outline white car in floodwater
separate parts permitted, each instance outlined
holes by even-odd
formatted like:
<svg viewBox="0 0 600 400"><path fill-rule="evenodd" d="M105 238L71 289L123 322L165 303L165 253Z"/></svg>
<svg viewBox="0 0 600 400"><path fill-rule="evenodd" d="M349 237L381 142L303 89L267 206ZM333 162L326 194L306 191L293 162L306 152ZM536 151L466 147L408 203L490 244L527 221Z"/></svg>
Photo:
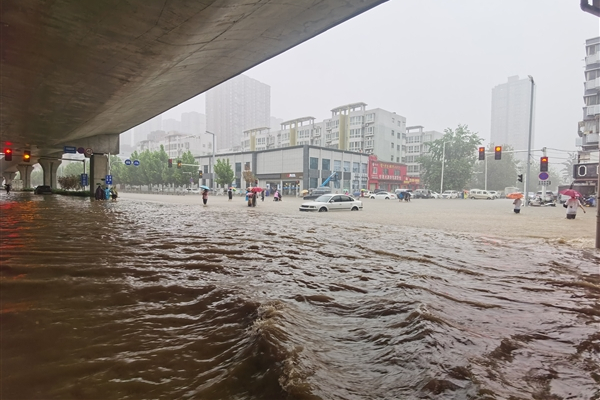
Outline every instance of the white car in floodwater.
<svg viewBox="0 0 600 400"><path fill-rule="evenodd" d="M302 203L299 209L301 211L316 211L321 212L346 210L351 211L357 211L363 209L362 201L357 200L351 196L339 194L325 194L312 201Z"/></svg>

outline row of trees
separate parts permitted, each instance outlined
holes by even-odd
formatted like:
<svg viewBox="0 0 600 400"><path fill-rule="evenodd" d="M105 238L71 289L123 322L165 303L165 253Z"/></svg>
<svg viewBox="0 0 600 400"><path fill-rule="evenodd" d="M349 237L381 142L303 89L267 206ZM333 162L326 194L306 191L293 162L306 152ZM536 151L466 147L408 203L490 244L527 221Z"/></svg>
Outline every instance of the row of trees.
<svg viewBox="0 0 600 400"><path fill-rule="evenodd" d="M471 132L466 125L459 125L455 130L446 128L442 138L429 143L429 153L420 157L418 161L421 165L421 171L420 175L422 184L433 190L459 190L471 188L484 188L487 174L487 188L494 190L501 190L508 186L517 186L517 175L522 174L525 168L515 157L510 146L504 146L501 160L492 159L487 161L487 173L484 169L486 163L478 160L477 153L482 141L476 132ZM572 167L576 159L574 154L570 154L567 161L563 163L564 168L560 171L550 166L549 171L554 186L570 182ZM487 150L488 154L494 152L494 147L491 143ZM531 170L532 176L537 176L536 167L532 166ZM441 189L442 173L442 158L444 162L443 179L443 186ZM530 190L536 190L537 184L533 184ZM537 179L531 179L530 182L537 183Z"/></svg>

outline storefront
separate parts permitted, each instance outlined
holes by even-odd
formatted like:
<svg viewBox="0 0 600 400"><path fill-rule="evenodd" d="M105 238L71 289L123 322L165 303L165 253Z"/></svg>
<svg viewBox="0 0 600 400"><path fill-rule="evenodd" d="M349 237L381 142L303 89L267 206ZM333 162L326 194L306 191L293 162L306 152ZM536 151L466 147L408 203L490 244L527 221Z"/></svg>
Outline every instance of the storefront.
<svg viewBox="0 0 600 400"><path fill-rule="evenodd" d="M407 169L406 164L378 161L377 156L371 155L369 158L369 177L368 188L369 190L382 189L386 191L393 192L397 189L403 189L408 188L412 189L411 182L412 178L406 177Z"/></svg>

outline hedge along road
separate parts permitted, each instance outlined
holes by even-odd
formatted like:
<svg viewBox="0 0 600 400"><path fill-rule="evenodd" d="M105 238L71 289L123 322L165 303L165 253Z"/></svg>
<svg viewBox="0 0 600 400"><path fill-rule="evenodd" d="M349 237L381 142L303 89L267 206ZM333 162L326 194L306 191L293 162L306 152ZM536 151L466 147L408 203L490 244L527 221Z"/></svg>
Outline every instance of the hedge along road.
<svg viewBox="0 0 600 400"><path fill-rule="evenodd" d="M363 198L363 210L358 212L345 212L311 213L298 211L303 198L284 196L282 202L274 202L272 197L268 197L262 202L259 197L255 208L248 207L244 197L235 195L230 202L226 195L211 195L204 211L208 212L212 209L225 211L231 209L233 218L243 221L245 217L238 214L251 212L253 217L276 218L277 214L296 215L303 224L309 224L313 221L342 221L348 224L348 228L353 231L369 228L369 234L373 234L372 228L380 228L379 234L385 234L385 226L394 225L439 230L447 232L508 239L528 238L533 239L546 239L551 242L562 243L579 248L593 248L595 241L595 226L596 208L585 207L586 214L580 208L575 220L566 220L565 209L559 204L555 207L524 207L520 214L514 214L512 200L507 199L487 200L455 199L413 199L409 202L400 202L396 200L378 200ZM175 195L164 195L120 192L119 201L145 201L176 204L195 204L202 205L202 197L197 194Z"/></svg>

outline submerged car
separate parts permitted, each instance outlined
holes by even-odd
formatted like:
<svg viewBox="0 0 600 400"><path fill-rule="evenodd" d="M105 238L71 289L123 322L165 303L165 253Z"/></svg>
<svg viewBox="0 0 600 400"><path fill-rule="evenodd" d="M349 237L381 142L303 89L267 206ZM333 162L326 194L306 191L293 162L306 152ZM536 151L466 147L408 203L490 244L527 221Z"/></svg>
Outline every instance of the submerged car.
<svg viewBox="0 0 600 400"><path fill-rule="evenodd" d="M39 185L41 186L37 186L34 190L34 194L43 194L41 195L49 194L53 194L52 188L50 186L46 185Z"/></svg>
<svg viewBox="0 0 600 400"><path fill-rule="evenodd" d="M322 212L343 210L356 211L363 209L362 201L357 200L351 196L340 194L324 194L312 201L302 203L298 210L303 211L315 211Z"/></svg>
<svg viewBox="0 0 600 400"><path fill-rule="evenodd" d="M393 199L393 200L397 199L397 198L396 194L387 192L379 192L370 196L371 199L383 199L388 200Z"/></svg>

